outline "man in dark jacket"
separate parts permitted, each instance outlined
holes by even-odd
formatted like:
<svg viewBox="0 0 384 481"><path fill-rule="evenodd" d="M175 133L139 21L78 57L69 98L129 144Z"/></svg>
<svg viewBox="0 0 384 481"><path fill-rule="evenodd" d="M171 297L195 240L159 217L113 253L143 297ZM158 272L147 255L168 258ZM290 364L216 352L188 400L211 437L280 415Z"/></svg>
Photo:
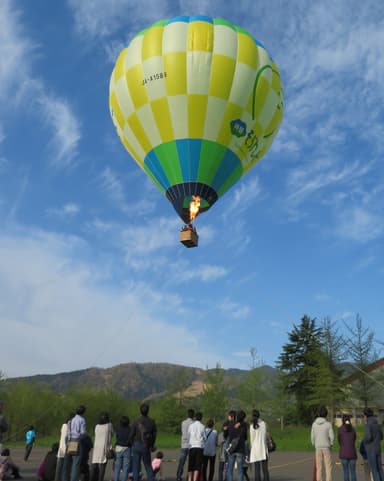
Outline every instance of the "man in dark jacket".
<svg viewBox="0 0 384 481"><path fill-rule="evenodd" d="M374 481L384 481L384 473L382 468L381 451L381 442L383 439L383 433L371 408L364 409L364 414L366 422L365 426L364 443L367 455L367 459L371 469L372 476Z"/></svg>
<svg viewBox="0 0 384 481"><path fill-rule="evenodd" d="M228 446L227 450L228 454L228 460L227 481L233 481L233 474L235 461L237 465L237 481L243 481L243 463L245 455L245 445L247 438L248 426L245 420L246 415L244 411L241 410L237 412L235 424L231 424L228 428Z"/></svg>
<svg viewBox="0 0 384 481"><path fill-rule="evenodd" d="M142 460L147 474L147 481L154 481L154 476L151 461L151 453L154 449L157 433L157 429L155 421L148 417L149 409L148 404L143 403L140 407L141 416L133 422L130 440L132 445L132 463L133 481L139 481L139 477L141 462Z"/></svg>

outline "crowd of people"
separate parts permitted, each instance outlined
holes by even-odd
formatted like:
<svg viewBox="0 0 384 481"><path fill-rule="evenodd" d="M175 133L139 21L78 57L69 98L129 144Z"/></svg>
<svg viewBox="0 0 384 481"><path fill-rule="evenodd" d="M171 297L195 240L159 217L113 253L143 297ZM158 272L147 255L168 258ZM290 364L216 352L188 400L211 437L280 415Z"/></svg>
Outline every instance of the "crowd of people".
<svg viewBox="0 0 384 481"><path fill-rule="evenodd" d="M332 461L331 452L335 439L332 423L327 420L328 410L324 405L319 408L318 416L312 424L311 433L311 441L316 450L313 481L323 481L323 471L325 471L325 481L332 481ZM381 442L383 439L383 432L371 408L364 409L365 425L364 436L359 446L359 451L364 461L364 469L365 481L384 481L384 474L382 465L381 450ZM338 430L337 434L337 438L339 446L339 457L342 464L344 481L356 481L356 466L357 454L356 443L357 439L356 432L352 425L350 415L344 414L342 417L342 424Z"/></svg>
<svg viewBox="0 0 384 481"><path fill-rule="evenodd" d="M131 424L128 416L122 416L118 428L114 429L107 412L102 412L95 427L93 439L89 436L85 417L86 407L82 405L69 415L61 426L59 442L55 442L40 464L37 474L38 481L104 481L108 460L113 460L113 481L141 481L143 474L140 469L144 466L147 481L164 481L162 461L164 456L162 451L156 451L157 426L155 421L149 417L149 404L143 403L140 407L140 416ZM226 421L216 430L214 420L210 418L203 424L203 413L188 409L187 418L181 422L181 445L176 474L176 481L213 481L216 471L218 481L234 481L236 465L237 481L249 480L248 468L252 466L255 481L270 481L268 465L270 453L275 447L266 422L262 420L258 409L253 409L248 425L245 411L229 411ZM356 481L356 463L358 450L364 460L365 481L384 481L381 454L382 429L370 408L364 409L365 423L364 436L357 449L356 431L352 424L350 415L344 414L336 438L332 424L327 420L328 410L322 405L312 425L310 436L315 450L313 481L328 481L332 481L332 448L337 438L339 449L339 458L342 464L344 481ZM4 403L0 400L0 481L21 478L19 467L14 463L9 448L2 447L2 437L8 427L3 411ZM24 461L28 460L36 438L34 426L27 428ZM184 468L187 463L187 474L184 478Z"/></svg>
<svg viewBox="0 0 384 481"><path fill-rule="evenodd" d="M237 468L237 481L249 480L247 471L250 464L254 467L255 481L269 481L268 461L269 453L268 447L271 443L271 438L266 424L260 417L260 413L256 408L252 412L252 418L249 426L245 420L246 414L242 409L236 412L233 410L229 411L227 419L223 424L219 433L214 427L214 419L208 419L205 426L202 422L202 413L189 409L187 418L181 423L181 446L179 460L176 475L176 481L182 481L184 468L188 458L188 481L213 481L215 470L216 452L218 448L218 481L233 481L235 464Z"/></svg>

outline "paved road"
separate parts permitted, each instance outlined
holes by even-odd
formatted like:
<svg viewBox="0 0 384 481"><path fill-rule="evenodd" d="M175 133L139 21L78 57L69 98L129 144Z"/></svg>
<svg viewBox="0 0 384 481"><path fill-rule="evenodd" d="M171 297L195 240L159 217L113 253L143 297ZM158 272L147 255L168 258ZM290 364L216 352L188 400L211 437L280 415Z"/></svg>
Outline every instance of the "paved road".
<svg viewBox="0 0 384 481"><path fill-rule="evenodd" d="M270 475L271 481L312 481L313 458L314 454L311 452L281 452L277 451L271 454L270 465ZM12 448L11 453L16 463L19 465L21 474L26 481L36 481L36 474L39 464L44 457L48 449L35 446L28 461L24 463L23 458L24 449L18 448ZM167 481L174 481L177 466L178 450L163 450L164 454L164 474ZM333 481L343 481L342 470L335 453L333 453L334 460ZM113 479L112 474L112 464L109 460L105 480L109 481ZM364 478L361 465L359 463L357 475L358 481L363 481ZM249 470L250 479L253 480L253 471Z"/></svg>

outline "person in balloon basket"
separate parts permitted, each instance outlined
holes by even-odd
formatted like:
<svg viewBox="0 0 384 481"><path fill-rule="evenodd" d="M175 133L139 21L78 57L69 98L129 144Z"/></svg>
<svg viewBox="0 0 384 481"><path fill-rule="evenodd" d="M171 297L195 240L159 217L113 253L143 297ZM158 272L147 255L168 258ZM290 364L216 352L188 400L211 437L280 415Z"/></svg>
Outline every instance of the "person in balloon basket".
<svg viewBox="0 0 384 481"><path fill-rule="evenodd" d="M334 434L332 425L326 418L328 414L328 409L324 406L320 406L318 413L318 416L312 424L311 433L311 442L315 449L316 473L316 477L317 481L322 481L323 477L323 462L325 466L326 481L332 481L332 464L331 451L334 441Z"/></svg>

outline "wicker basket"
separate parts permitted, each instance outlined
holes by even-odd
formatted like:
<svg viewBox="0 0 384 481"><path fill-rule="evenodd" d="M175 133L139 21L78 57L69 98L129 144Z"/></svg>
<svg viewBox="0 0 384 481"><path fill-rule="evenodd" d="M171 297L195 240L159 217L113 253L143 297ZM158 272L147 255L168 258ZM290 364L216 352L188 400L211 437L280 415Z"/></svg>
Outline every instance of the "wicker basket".
<svg viewBox="0 0 384 481"><path fill-rule="evenodd" d="M185 246L189 248L198 246L198 236L197 234L194 230L188 229L180 231L180 242L184 244Z"/></svg>

